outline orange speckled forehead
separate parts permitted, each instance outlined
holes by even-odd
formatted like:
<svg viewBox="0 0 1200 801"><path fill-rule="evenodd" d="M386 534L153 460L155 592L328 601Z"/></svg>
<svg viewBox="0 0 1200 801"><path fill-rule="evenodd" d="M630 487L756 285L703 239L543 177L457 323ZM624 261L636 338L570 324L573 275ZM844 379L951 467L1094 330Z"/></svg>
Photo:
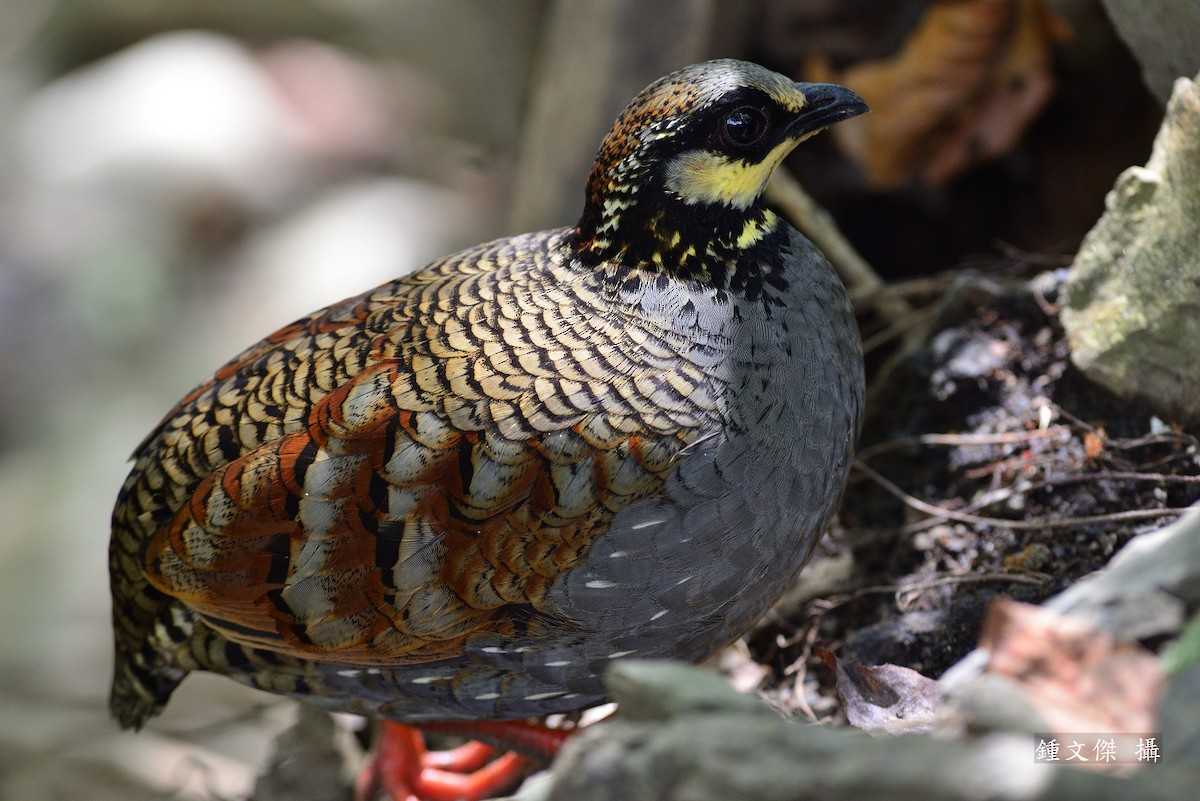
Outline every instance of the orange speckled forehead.
<svg viewBox="0 0 1200 801"><path fill-rule="evenodd" d="M737 88L754 87L764 92L788 111L798 111L808 102L794 82L784 76L752 63L731 59L721 59L688 66L659 79L640 92L621 114L600 147L588 189L594 200L615 187L611 184L620 182L626 172L637 168L636 153L645 140L669 135L688 115L700 110Z"/></svg>

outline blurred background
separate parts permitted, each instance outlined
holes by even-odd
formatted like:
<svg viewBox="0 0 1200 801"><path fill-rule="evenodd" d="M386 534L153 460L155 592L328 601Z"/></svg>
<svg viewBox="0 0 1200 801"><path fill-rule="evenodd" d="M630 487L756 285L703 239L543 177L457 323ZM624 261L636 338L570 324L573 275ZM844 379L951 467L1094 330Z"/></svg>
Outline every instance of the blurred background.
<svg viewBox="0 0 1200 801"><path fill-rule="evenodd" d="M479 0L172 0L32 0L0 6L0 573L0 799L246 797L277 733L293 719L293 706L214 677L195 676L185 682L165 714L139 735L118 732L105 707L110 668L107 519L134 447L176 400L236 351L297 317L409 271L446 252L495 236L575 222L589 160L617 109L648 81L683 64L716 56L747 57L794 76L840 79L868 97L883 128L807 144L790 164L807 188L833 210L854 244L887 279L927 275L968 262L1003 271L1007 248L1070 255L1097 217L1117 172L1145 159L1163 109L1094 0L673 1ZM928 16L937 5L975 16L976 31L1004 17L985 50L949 67ZM935 101L918 92L929 73L940 76ZM877 141L892 141L899 152L879 161ZM932 53L912 45L920 31Z"/></svg>

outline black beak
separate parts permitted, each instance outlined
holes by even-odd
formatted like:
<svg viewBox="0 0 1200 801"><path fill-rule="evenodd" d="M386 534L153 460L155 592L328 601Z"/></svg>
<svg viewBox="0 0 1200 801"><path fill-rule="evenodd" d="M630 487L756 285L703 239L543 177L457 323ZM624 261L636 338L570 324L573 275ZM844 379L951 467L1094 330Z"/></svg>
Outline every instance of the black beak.
<svg viewBox="0 0 1200 801"><path fill-rule="evenodd" d="M790 137L798 137L815 132L838 122L868 112L869 108L859 95L847 88L836 84L796 82L796 88L806 96L808 102L796 117L789 125L787 130Z"/></svg>

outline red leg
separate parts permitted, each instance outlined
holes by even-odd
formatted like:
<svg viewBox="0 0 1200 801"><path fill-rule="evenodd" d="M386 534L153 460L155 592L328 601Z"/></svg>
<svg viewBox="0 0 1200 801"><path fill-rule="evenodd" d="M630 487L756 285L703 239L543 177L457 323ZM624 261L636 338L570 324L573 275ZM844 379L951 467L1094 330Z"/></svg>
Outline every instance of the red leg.
<svg viewBox="0 0 1200 801"><path fill-rule="evenodd" d="M423 801L478 801L493 797L501 792L512 788L535 764L528 758L514 752L508 752L471 773L462 774L431 767L425 767L412 788Z"/></svg>
<svg viewBox="0 0 1200 801"><path fill-rule="evenodd" d="M356 797L361 801L372 799L380 788L395 801L482 801L512 787L538 763L514 750L487 762L498 750L490 745L474 741L449 751L428 753L421 733L409 726L392 721L382 721L375 756L356 783ZM481 738L498 745L547 758L552 757L571 733L515 721L425 724L424 728L441 732Z"/></svg>
<svg viewBox="0 0 1200 801"><path fill-rule="evenodd" d="M424 760L426 768L435 768L458 773L468 773L480 769L491 759L497 755L497 749L490 745L477 741L471 741L452 749L428 752Z"/></svg>
<svg viewBox="0 0 1200 801"><path fill-rule="evenodd" d="M389 721L383 721L380 726L375 752L356 783L355 798L359 801L369 801L374 798L381 786L393 801L423 801L412 792L413 786L419 778L426 750L423 737L416 729Z"/></svg>
<svg viewBox="0 0 1200 801"><path fill-rule="evenodd" d="M519 721L473 721L469 722L450 722L425 724L421 727L425 730L466 737L487 742L499 748L509 749L548 760L554 758L567 739L574 734L574 730L552 729L542 725Z"/></svg>

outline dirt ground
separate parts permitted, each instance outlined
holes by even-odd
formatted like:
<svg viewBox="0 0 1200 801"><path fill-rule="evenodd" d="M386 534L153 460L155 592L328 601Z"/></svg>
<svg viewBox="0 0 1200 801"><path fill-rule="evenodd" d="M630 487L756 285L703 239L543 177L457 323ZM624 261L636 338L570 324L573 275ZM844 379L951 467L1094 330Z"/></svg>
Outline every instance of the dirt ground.
<svg viewBox="0 0 1200 801"><path fill-rule="evenodd" d="M819 654L832 651L840 661L907 666L933 679L976 646L986 607L999 596L1036 604L1101 566L1134 535L1170 522L1173 511L1200 500L1200 466L1196 436L1093 385L1072 366L1055 305L1062 270L1048 269L1043 258L1011 266L1007 278L970 272L942 277L943 290L926 311L927 341L910 351L875 355L868 419L840 516L792 598L749 638L749 658L761 668L765 693L783 708L820 719L839 719L832 674ZM815 572L818 586L815 598L805 591L805 577Z"/></svg>

